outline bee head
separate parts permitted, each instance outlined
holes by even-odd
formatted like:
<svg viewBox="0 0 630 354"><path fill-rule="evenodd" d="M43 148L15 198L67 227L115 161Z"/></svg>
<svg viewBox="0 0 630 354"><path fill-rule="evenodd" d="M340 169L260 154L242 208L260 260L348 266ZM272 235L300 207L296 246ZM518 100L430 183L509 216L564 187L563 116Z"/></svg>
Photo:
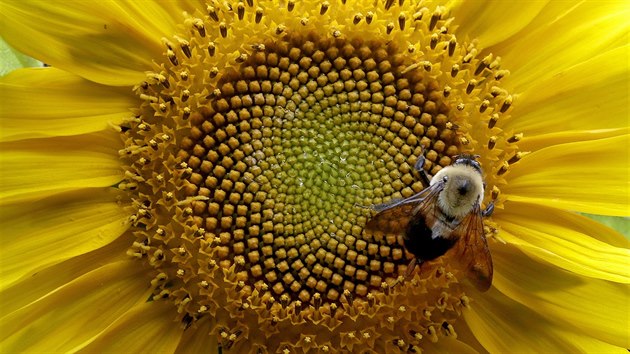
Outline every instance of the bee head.
<svg viewBox="0 0 630 354"><path fill-rule="evenodd" d="M437 173L434 177L435 183L443 183L443 188L438 198L438 202L441 209L444 213L452 217L461 218L471 212L476 205L481 203L484 193L484 185L479 164L476 160L468 158L460 158L452 165L444 168Z"/></svg>

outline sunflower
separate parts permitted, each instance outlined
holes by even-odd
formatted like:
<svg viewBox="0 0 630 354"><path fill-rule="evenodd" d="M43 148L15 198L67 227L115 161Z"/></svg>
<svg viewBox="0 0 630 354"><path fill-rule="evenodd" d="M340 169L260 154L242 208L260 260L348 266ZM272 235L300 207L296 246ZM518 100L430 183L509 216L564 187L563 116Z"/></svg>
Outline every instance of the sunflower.
<svg viewBox="0 0 630 354"><path fill-rule="evenodd" d="M629 243L622 235L577 213L628 216L628 7L621 2L569 3L526 2L298 1L244 1L126 2L2 2L0 33L14 47L52 67L17 70L2 78L1 155L1 344L2 352L368 352L625 352L629 342ZM363 229L374 213L362 207L411 196L425 188L413 167L423 154L425 171L432 176L462 154L477 154L485 174L484 206L494 202L495 212L483 222L494 264L495 279L489 292L477 292L448 255L426 263L405 279L410 258L397 235L373 234Z"/></svg>

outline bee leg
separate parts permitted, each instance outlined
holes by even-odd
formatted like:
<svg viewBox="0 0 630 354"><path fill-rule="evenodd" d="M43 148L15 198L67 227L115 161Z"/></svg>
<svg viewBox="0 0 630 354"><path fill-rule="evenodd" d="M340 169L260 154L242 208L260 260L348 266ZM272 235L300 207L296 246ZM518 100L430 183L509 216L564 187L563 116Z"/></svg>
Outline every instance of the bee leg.
<svg viewBox="0 0 630 354"><path fill-rule="evenodd" d="M494 210L494 202L490 202L482 212L482 216L484 217L488 217L492 215Z"/></svg>
<svg viewBox="0 0 630 354"><path fill-rule="evenodd" d="M416 258L415 258L410 262L404 275L404 276L399 275L393 283L389 284L389 288L393 288L400 284L404 283L406 280L410 279L414 269L417 263L418 262Z"/></svg>
<svg viewBox="0 0 630 354"><path fill-rule="evenodd" d="M413 258L411 262L409 264L405 273L405 279L407 279L411 278L412 275L414 270L415 270L416 265L418 265L422 264L422 261L417 258Z"/></svg>
<svg viewBox="0 0 630 354"><path fill-rule="evenodd" d="M423 184L423 185L427 186L431 185L427 174L423 167L424 167L425 162L425 158L423 154L419 155L421 156L418 156L417 160L414 166L415 169L418 173Z"/></svg>

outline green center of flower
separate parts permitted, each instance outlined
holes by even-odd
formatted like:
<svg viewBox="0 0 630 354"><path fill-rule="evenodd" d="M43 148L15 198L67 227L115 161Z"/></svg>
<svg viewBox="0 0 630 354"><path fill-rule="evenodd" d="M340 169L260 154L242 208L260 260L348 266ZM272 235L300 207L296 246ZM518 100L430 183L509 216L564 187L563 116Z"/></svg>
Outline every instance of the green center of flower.
<svg viewBox="0 0 630 354"><path fill-rule="evenodd" d="M361 206L413 195L424 188L413 168L420 153L426 156L425 168L431 175L450 164L454 155L479 149L478 139L488 140L482 163L487 163L514 150L495 125L510 107L512 98L497 85L505 73L491 54L479 59L474 45L461 45L448 30L442 9L385 7L363 14L341 4L333 17L328 1L314 8L288 1L287 7L276 11L241 3L230 6L208 6L207 13L188 18L182 35L164 41L166 58L136 91L145 102L123 131L128 180L120 187L131 191L136 239L128 254L144 259L154 270L154 299L171 298L186 327L200 320L211 320L213 331L225 347L262 348L272 351L294 347L325 349L341 346L368 349L378 337L399 348L422 347L423 336L435 341L438 335L454 335L452 323L468 301L454 275L437 260L410 281L400 282L410 258L400 243L400 235L371 235L362 229L373 213ZM503 165L486 177L496 200ZM304 336L297 342L286 343L286 331Z"/></svg>

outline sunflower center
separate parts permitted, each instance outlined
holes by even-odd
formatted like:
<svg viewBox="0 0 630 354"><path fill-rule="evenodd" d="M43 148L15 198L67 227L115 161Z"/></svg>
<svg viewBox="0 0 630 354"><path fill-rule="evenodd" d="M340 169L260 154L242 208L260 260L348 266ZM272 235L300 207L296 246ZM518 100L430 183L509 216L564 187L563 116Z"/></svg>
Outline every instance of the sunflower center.
<svg viewBox="0 0 630 354"><path fill-rule="evenodd" d="M261 44L239 68L238 73L222 75L207 107L190 115L191 131L182 141L178 157L191 169L183 190L186 198L193 200L191 217L200 236L216 241L215 259L225 267L236 264L238 270L247 270L242 278L256 288L267 285L274 296L287 295L290 299L308 302L316 292L329 301L336 301L345 289L354 295L365 296L370 288L378 288L385 279L399 275L399 266L408 263L395 237L374 240L363 236L361 227L365 222L366 211L354 205L370 203L394 193L408 196L423 188L412 176L410 167L422 150L421 135L428 134L425 142L432 151L442 153L450 145L452 154L457 151L454 132L447 128L448 107L440 104L439 94L432 93L438 82L421 74L405 72L404 58L391 46L379 41L368 43L360 40L324 39L314 33L284 36L283 40Z"/></svg>
<svg viewBox="0 0 630 354"><path fill-rule="evenodd" d="M278 11L241 3L231 6L208 6L207 13L188 18L182 35L165 40L165 59L136 90L144 102L123 132L127 147L121 154L127 166L127 180L120 187L130 191L136 239L128 254L145 260L154 270L154 299L167 298L174 302L186 327L202 319L212 321L213 332L228 349L248 337L247 348L257 346L272 351L290 347L361 346L383 336L389 344L402 348L421 346L423 336L435 341L438 335L454 335L451 324L468 301L454 276L437 261L405 284L399 281L410 260L397 235L369 235L363 229L372 212L357 205L370 205L415 194L424 188L413 168L420 153L426 156L425 168L431 175L450 164L453 155L476 148L478 137L493 138L493 124L508 110L512 98L496 84L504 74L491 54L479 60L474 45L462 46L448 30L444 10L419 7L392 10L391 3L362 15L341 4L333 20L328 1L315 8L290 2ZM297 343L281 343L284 331L306 334ZM344 320L364 324L356 333ZM376 329L386 325L392 338ZM485 121L482 129L474 121Z"/></svg>

